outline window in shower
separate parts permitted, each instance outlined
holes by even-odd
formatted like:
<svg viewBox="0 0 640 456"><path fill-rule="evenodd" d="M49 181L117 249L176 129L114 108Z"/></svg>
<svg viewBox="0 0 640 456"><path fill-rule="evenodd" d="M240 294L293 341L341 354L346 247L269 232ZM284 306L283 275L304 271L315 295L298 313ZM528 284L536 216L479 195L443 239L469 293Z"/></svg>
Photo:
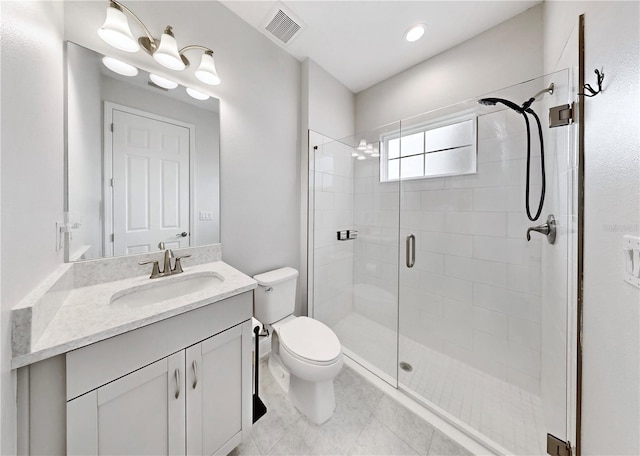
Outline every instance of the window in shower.
<svg viewBox="0 0 640 456"><path fill-rule="evenodd" d="M477 121L475 117L474 118L458 119L454 121L436 122L416 128L409 132L404 132L402 136L391 136L382 138L383 157L380 178L381 182L471 174L476 173L477 168L476 125Z"/></svg>

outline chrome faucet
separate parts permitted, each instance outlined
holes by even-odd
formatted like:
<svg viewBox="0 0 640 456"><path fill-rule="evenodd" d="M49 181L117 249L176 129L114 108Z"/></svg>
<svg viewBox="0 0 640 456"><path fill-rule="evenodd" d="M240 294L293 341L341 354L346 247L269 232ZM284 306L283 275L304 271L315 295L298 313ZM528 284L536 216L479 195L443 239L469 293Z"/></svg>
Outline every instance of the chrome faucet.
<svg viewBox="0 0 640 456"><path fill-rule="evenodd" d="M183 272L181 261L183 258L187 258L191 256L190 254L175 257L171 249L166 249L164 252L163 270L161 271L159 267L159 260L151 260L139 262L139 265L153 264L150 278L153 279L178 274ZM171 259L174 259L173 269L171 266ZM163 243L160 244L164 247Z"/></svg>
<svg viewBox="0 0 640 456"><path fill-rule="evenodd" d="M554 244L556 239L556 222L554 216L550 214L547 219L547 223L537 226L533 227L529 227L526 232L527 241L531 241L531 232L533 231L538 232L546 236L549 244Z"/></svg>

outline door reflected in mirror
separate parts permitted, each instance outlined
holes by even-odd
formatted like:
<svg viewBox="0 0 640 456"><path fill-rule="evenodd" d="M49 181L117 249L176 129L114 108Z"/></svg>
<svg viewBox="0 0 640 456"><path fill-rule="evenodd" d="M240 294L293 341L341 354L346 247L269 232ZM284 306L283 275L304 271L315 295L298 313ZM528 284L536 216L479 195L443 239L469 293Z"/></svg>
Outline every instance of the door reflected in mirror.
<svg viewBox="0 0 640 456"><path fill-rule="evenodd" d="M67 238L66 257L71 261L149 252L169 248L203 245L219 242L219 103L218 99L197 100L188 96L183 86L170 91L152 82L147 71L139 70L135 76L123 76L107 68L102 62L103 56L68 41L67 46L67 193L69 226L74 226Z"/></svg>

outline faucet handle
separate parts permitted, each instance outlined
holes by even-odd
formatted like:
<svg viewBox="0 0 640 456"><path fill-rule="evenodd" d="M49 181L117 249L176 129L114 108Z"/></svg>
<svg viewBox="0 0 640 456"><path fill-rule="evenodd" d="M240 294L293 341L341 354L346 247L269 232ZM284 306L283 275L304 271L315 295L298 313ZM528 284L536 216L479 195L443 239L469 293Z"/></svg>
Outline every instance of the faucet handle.
<svg viewBox="0 0 640 456"><path fill-rule="evenodd" d="M172 272L176 273L180 273L183 272L182 266L181 263L181 259L191 257L190 253L185 255L179 256L175 258L174 269L173 267Z"/></svg>
<svg viewBox="0 0 640 456"><path fill-rule="evenodd" d="M158 260L149 260L147 261L139 262L138 264L140 265L153 264L152 268L152 272L150 276L151 280L152 279L160 277L159 264Z"/></svg>
<svg viewBox="0 0 640 456"><path fill-rule="evenodd" d="M554 244L556 239L556 222L554 216L550 214L547 219L547 223L537 226L527 228L526 235L527 241L531 241L531 232L533 231L538 232L546 236L549 244Z"/></svg>

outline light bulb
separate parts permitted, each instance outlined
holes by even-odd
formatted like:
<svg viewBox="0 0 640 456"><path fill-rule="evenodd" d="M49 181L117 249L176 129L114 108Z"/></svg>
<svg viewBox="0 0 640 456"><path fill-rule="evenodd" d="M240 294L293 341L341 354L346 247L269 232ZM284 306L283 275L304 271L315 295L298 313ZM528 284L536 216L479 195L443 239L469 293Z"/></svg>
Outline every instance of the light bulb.
<svg viewBox="0 0 640 456"><path fill-rule="evenodd" d="M178 51L177 43L174 37L171 26L167 26L164 33L162 34L160 42L157 49L153 52L153 58L159 63L167 68L179 71L184 70L186 66Z"/></svg>
<svg viewBox="0 0 640 456"><path fill-rule="evenodd" d="M190 96L194 98L202 101L207 99L210 98L209 95L189 87L188 88L187 86L186 91Z"/></svg>
<svg viewBox="0 0 640 456"><path fill-rule="evenodd" d="M105 56L102 59L103 64L112 71L121 75L132 77L138 75L138 69L130 64L126 63L112 57Z"/></svg>
<svg viewBox="0 0 640 456"><path fill-rule="evenodd" d="M423 24L417 24L409 29L405 34L405 39L410 42L414 42L420 39L424 34L426 30L426 26Z"/></svg>
<svg viewBox="0 0 640 456"><path fill-rule="evenodd" d="M199 68L196 70L195 75L199 80L207 84L212 85L219 85L221 81L217 73L213 56L213 51L207 51L203 54Z"/></svg>
<svg viewBox="0 0 640 456"><path fill-rule="evenodd" d="M132 34L126 16L115 4L111 3L107 10L107 16L103 26L97 30L98 34L105 42L118 49L128 52L136 52L141 48Z"/></svg>
<svg viewBox="0 0 640 456"><path fill-rule="evenodd" d="M175 89L178 85L177 83L173 81L158 75L151 73L149 75L149 79L155 84L163 88L168 89Z"/></svg>

